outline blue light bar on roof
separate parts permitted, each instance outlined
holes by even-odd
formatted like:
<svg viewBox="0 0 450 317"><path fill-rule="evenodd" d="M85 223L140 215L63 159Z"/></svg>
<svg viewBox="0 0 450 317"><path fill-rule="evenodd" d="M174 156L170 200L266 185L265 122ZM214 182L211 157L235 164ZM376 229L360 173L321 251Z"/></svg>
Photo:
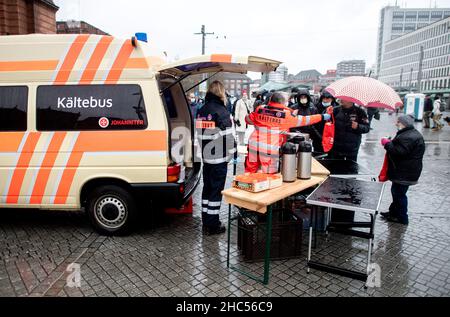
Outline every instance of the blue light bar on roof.
<svg viewBox="0 0 450 317"><path fill-rule="evenodd" d="M148 42L148 38L146 33L136 33L135 35L136 39L140 41L148 43L146 42Z"/></svg>

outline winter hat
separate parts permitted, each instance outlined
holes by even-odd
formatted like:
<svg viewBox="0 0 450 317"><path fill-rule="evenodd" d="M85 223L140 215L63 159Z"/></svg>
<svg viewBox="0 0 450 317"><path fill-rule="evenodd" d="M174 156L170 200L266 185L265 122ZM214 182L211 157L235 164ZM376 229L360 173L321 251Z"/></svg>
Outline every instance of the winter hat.
<svg viewBox="0 0 450 317"><path fill-rule="evenodd" d="M403 124L406 128L410 127L414 127L414 124L415 120L413 116L409 114L408 115L404 115L399 117L398 120L401 124Z"/></svg>

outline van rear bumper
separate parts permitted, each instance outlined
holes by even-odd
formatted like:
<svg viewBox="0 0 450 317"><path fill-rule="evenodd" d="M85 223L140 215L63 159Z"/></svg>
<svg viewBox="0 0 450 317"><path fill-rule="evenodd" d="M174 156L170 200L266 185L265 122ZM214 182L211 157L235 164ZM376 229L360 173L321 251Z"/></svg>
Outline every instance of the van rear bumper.
<svg viewBox="0 0 450 317"><path fill-rule="evenodd" d="M189 179L187 183L180 184L176 183L146 183L130 184L136 197L142 201L154 200L161 206L168 208L181 208L191 197L198 185L200 180L200 173L195 173L195 175Z"/></svg>

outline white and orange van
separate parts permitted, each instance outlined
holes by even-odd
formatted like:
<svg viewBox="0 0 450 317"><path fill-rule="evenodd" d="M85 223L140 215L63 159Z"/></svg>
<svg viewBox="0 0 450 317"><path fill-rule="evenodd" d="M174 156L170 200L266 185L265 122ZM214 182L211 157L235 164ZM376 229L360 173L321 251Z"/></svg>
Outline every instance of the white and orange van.
<svg viewBox="0 0 450 317"><path fill-rule="evenodd" d="M180 207L190 198L200 179L201 162L195 159L195 133L193 120L181 80L193 74L223 72L245 73L249 71L266 72L276 69L280 62L254 57L237 57L230 55L205 55L168 65L152 45L136 39L123 40L108 36L86 35L27 35L22 36L0 36L0 208L24 208L62 210L86 210L95 228L103 234L120 234L128 232L138 212L140 202L153 201L164 207ZM176 130L187 131L188 137L183 138Z"/></svg>

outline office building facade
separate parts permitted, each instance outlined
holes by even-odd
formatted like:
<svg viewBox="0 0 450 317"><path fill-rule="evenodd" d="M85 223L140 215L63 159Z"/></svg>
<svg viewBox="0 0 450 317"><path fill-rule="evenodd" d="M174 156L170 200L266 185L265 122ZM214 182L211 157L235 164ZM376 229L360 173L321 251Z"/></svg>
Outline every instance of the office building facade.
<svg viewBox="0 0 450 317"><path fill-rule="evenodd" d="M412 32L387 42L379 75L379 79L397 90L408 90L419 91L427 93L448 93L450 90L450 17L444 19Z"/></svg>
<svg viewBox="0 0 450 317"><path fill-rule="evenodd" d="M382 8L380 14L380 21L378 34L377 49L376 74L379 75L386 42L393 40L405 34L412 32L450 16L450 8L401 8L398 6L387 6Z"/></svg>
<svg viewBox="0 0 450 317"><path fill-rule="evenodd" d="M366 62L363 60L348 60L344 61L341 61L337 66L337 76L343 78L341 77L358 76L363 76L365 75L366 67Z"/></svg>

